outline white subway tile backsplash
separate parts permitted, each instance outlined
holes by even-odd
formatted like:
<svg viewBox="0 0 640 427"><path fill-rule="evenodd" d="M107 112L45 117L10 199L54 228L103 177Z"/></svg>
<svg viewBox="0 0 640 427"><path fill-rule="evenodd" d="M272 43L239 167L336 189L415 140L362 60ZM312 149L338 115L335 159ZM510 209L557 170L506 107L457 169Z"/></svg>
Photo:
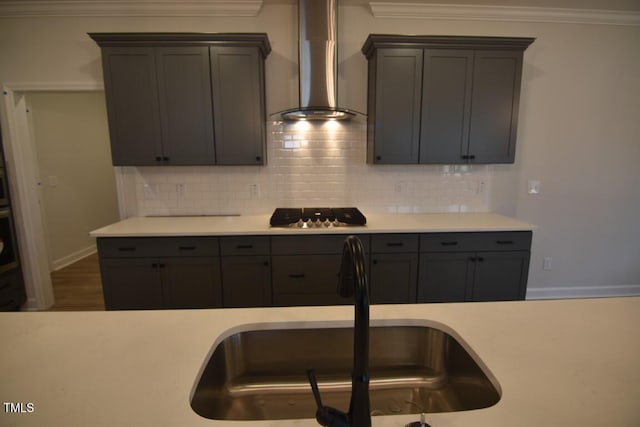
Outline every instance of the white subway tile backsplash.
<svg viewBox="0 0 640 427"><path fill-rule="evenodd" d="M279 122L268 123L267 166L136 167L135 180L138 215L264 214L271 213L275 207L330 206L356 206L366 212L393 212L398 213L487 211L489 188L488 166L481 165L366 165L366 124L359 121L347 123L332 122L287 124Z"/></svg>

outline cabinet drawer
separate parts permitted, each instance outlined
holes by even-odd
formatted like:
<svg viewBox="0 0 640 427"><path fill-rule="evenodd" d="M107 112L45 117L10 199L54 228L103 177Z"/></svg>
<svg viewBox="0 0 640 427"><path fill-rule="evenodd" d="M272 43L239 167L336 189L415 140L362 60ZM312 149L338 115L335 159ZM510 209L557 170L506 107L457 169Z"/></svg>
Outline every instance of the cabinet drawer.
<svg viewBox="0 0 640 427"><path fill-rule="evenodd" d="M218 238L214 237L140 237L130 238L99 238L97 242L100 257L105 258L150 257L181 256L217 256L219 253Z"/></svg>
<svg viewBox="0 0 640 427"><path fill-rule="evenodd" d="M459 233L434 233L422 234L420 237L420 248L421 252L450 252L471 251L530 250L531 242L531 232L461 232Z"/></svg>
<svg viewBox="0 0 640 427"><path fill-rule="evenodd" d="M348 305L353 304L352 298L345 298L341 297L335 293L320 293L318 294L274 294L274 306L315 306L338 305Z"/></svg>
<svg viewBox="0 0 640 427"><path fill-rule="evenodd" d="M273 255L278 255L319 254L341 254L343 249L345 239L348 237L348 233L338 235L325 235L303 236L299 235L293 236L273 236L271 239ZM366 253L369 251L369 242L370 240L368 235L358 235L364 247Z"/></svg>
<svg viewBox="0 0 640 427"><path fill-rule="evenodd" d="M479 233L478 240L482 240L482 249L477 250L496 251L518 251L522 250L529 251L531 246L532 233L527 231L525 232L505 232L483 233Z"/></svg>
<svg viewBox="0 0 640 427"><path fill-rule="evenodd" d="M371 236L371 253L397 253L418 252L419 240L419 234L380 234Z"/></svg>
<svg viewBox="0 0 640 427"><path fill-rule="evenodd" d="M295 294L316 294L320 293L337 294L338 278L340 267L341 255L300 255L296 256L272 256L272 264L273 290L274 294L282 294L286 293Z"/></svg>
<svg viewBox="0 0 640 427"><path fill-rule="evenodd" d="M269 255L270 251L269 236L238 236L236 237L221 237L220 240L221 253L223 256L256 255Z"/></svg>

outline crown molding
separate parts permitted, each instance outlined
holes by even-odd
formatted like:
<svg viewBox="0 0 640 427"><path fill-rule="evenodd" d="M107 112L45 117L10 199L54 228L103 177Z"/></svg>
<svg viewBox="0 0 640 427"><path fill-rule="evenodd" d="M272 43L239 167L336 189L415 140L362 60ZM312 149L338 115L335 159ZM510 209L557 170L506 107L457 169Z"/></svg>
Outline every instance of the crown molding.
<svg viewBox="0 0 640 427"><path fill-rule="evenodd" d="M95 17L251 17L257 15L263 4L263 0L118 0L11 0L7 1L0 1L0 18L61 17L78 17L82 16Z"/></svg>
<svg viewBox="0 0 640 427"><path fill-rule="evenodd" d="M506 6L449 5L441 4L409 3L381 2L372 1L368 3L375 18L426 19L453 20L502 21L556 23L589 24L635 26L640 26L640 12L631 11L582 9L554 8Z"/></svg>

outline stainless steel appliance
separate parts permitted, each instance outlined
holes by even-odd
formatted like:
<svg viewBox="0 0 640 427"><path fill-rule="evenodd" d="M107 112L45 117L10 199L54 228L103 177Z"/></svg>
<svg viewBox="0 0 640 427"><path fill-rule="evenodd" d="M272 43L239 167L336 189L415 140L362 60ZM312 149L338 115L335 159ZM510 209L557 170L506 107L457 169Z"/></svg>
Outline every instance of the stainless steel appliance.
<svg viewBox="0 0 640 427"><path fill-rule="evenodd" d="M348 207L328 208L277 208L272 215L270 219L270 226L275 227L321 228L329 228L345 226L362 226L366 225L366 218L356 207Z"/></svg>
<svg viewBox="0 0 640 427"><path fill-rule="evenodd" d="M0 137L0 311L15 311L19 310L26 300L26 292L22 272L20 267L17 243L11 210L10 196L5 178L5 166L1 135Z"/></svg>
<svg viewBox="0 0 640 427"><path fill-rule="evenodd" d="M18 265L15 248L15 241L13 231L13 226L11 222L11 214L8 207L0 208L0 273L15 269Z"/></svg>

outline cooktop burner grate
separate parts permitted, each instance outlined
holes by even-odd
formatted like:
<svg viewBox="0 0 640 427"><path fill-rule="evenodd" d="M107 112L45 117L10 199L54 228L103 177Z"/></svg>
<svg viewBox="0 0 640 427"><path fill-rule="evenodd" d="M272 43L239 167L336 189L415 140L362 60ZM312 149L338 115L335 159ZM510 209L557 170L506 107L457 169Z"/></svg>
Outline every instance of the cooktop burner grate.
<svg viewBox="0 0 640 427"><path fill-rule="evenodd" d="M356 207L342 207L340 208L277 208L272 215L270 221L270 225L276 227L297 227L301 228L322 227L353 226L362 226L366 224L366 218Z"/></svg>

